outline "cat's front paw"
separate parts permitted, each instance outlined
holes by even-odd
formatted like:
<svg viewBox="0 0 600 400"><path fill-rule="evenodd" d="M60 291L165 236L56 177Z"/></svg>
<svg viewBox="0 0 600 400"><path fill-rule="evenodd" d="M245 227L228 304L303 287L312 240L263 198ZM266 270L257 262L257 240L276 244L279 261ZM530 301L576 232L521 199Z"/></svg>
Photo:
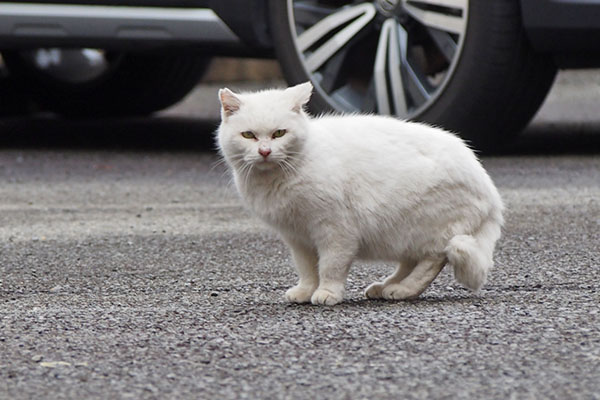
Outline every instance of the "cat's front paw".
<svg viewBox="0 0 600 400"><path fill-rule="evenodd" d="M311 303L317 305L334 305L340 303L343 299L343 292L337 292L327 289L317 289L313 294L311 298Z"/></svg>
<svg viewBox="0 0 600 400"><path fill-rule="evenodd" d="M415 291L404 285L400 284L391 284L382 289L382 298L389 300L405 300L412 299L418 297L419 293L415 293Z"/></svg>
<svg viewBox="0 0 600 400"><path fill-rule="evenodd" d="M365 296L370 299L379 299L383 298L382 292L384 287L385 286L381 283L372 283L365 291Z"/></svg>
<svg viewBox="0 0 600 400"><path fill-rule="evenodd" d="M290 302L297 303L307 303L311 301L311 297L315 291L314 288L309 288L304 286L296 285L286 291L285 296L286 300Z"/></svg>

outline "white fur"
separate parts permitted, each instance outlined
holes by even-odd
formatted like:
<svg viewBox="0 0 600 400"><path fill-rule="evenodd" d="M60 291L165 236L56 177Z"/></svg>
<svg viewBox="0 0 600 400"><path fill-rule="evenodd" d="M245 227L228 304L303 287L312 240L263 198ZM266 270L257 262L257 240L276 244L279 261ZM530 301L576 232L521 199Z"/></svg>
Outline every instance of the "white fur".
<svg viewBox="0 0 600 400"><path fill-rule="evenodd" d="M283 90L273 90L256 93L234 94L226 89L219 92L223 108L234 112L222 112L222 122L218 131L218 145L223 156L233 171L234 181L246 205L281 234L291 251L299 276L299 283L285 294L288 301L335 305L342 300L349 267L354 259L393 261L399 264L397 271L385 280L367 287L366 295L371 298L404 299L416 297L425 290L447 262L453 266L456 279L470 289L479 290L493 264L492 253L502 225L502 201L493 183L471 150L455 135L424 124L401 121L390 117L363 115L308 117L301 107L310 99L312 85L307 83ZM272 134L279 129L287 129L283 137L273 139ZM252 131L257 139L245 139L240 132ZM259 149L270 149L271 153L266 159L258 153ZM235 107L227 107L232 100Z"/></svg>

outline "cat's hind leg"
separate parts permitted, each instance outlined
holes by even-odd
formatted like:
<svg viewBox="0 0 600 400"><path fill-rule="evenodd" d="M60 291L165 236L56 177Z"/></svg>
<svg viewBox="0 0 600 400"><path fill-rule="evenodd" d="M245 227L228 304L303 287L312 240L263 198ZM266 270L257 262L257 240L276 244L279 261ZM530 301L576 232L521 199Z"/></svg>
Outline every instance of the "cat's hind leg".
<svg viewBox="0 0 600 400"><path fill-rule="evenodd" d="M441 271L446 264L446 260L445 256L431 256L418 262L410 274L398 283L392 283L385 286L382 290L382 298L390 300L404 300L418 297L431 283Z"/></svg>
<svg viewBox="0 0 600 400"><path fill-rule="evenodd" d="M297 240L290 238L285 238L284 240L290 248L292 256L299 278L297 285L291 288L286 291L285 297L289 302L300 303L305 303L310 302L312 296L319 284L318 267L318 258L317 251Z"/></svg>
<svg viewBox="0 0 600 400"><path fill-rule="evenodd" d="M370 285L365 291L365 296L370 299L379 299L383 298L383 289L387 286L401 282L404 279L412 272L416 265L416 262L405 260L407 261L400 262L397 268L394 273L389 276L382 282L376 282Z"/></svg>

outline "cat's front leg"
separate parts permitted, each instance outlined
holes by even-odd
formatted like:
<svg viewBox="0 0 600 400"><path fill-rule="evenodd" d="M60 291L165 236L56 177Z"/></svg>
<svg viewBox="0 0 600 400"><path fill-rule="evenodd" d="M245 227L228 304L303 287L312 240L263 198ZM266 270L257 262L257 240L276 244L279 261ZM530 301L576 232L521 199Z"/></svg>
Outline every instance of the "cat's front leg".
<svg viewBox="0 0 600 400"><path fill-rule="evenodd" d="M319 285L317 289L313 294L311 298L312 303L318 305L334 305L342 301L344 296L346 281L350 267L355 255L352 247L338 246L340 247L327 248L319 251Z"/></svg>
<svg viewBox="0 0 600 400"><path fill-rule="evenodd" d="M305 303L310 302L312 296L319 284L318 267L318 257L316 249L310 247L298 240L289 237L283 239L291 250L292 256L299 278L298 284L292 288L288 289L285 295L286 299L290 302L299 303Z"/></svg>

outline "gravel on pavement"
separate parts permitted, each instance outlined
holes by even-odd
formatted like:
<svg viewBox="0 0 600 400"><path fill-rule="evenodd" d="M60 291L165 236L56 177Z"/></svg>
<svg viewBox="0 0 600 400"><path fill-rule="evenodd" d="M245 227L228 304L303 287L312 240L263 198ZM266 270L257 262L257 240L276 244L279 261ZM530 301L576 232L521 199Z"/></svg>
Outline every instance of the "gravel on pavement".
<svg viewBox="0 0 600 400"><path fill-rule="evenodd" d="M210 135L215 123L191 121L168 115L151 121L64 122L44 119L12 124L0 151L0 399L50 398L54 399L159 398L427 399L462 398L600 399L600 139L588 131L557 132L550 123L534 126L511 154L482 158L507 205L505 230L496 250L496 265L486 286L476 295L461 288L446 269L419 299L406 302L369 301L362 296L363 288L389 273L391 265L356 263L351 270L346 302L334 307L287 304L282 295L296 281L290 257L282 242L244 209L225 170L212 150Z"/></svg>

